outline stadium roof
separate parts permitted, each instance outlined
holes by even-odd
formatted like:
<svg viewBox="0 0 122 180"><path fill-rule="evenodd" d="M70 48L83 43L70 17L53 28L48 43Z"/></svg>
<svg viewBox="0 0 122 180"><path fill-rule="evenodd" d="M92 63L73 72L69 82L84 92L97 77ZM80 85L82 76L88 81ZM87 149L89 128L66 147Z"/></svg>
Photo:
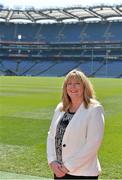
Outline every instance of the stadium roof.
<svg viewBox="0 0 122 180"><path fill-rule="evenodd" d="M83 7L79 6L77 7L57 8L37 9L36 9L32 7L22 10L21 8L15 9L4 8L1 4L0 6L0 21L9 22L24 22L37 23L52 22L56 22L61 23L59 22L76 21L94 21L92 20L101 21L122 20L122 5L116 5L110 6L104 5L88 7Z"/></svg>

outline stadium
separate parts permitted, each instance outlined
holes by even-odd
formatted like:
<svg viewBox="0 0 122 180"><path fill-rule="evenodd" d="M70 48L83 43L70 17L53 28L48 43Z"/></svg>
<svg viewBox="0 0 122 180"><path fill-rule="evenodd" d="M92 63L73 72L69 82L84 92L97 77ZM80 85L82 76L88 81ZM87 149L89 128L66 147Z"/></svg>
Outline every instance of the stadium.
<svg viewBox="0 0 122 180"><path fill-rule="evenodd" d="M121 36L122 28L122 22L118 20L110 20L114 17L121 17L122 6L97 6L95 7L87 7L85 8L77 7L58 9L51 9L37 10L33 9L21 10L12 10L1 8L0 15L0 19L3 19L5 21L0 23L0 74L3 75L28 76L63 76L70 70L76 68L82 69L88 76L103 77L122 77L122 34ZM52 24L39 24L40 21L49 20L55 21ZM26 23L13 23L13 20L20 20L26 21ZM76 22L67 24L65 21L69 19L76 20ZM95 20L90 22L89 23L90 19L97 19Z"/></svg>
<svg viewBox="0 0 122 180"><path fill-rule="evenodd" d="M0 179L42 179L51 178L52 176L47 164L46 155L46 139L48 130L55 106L60 100L61 86L65 75L72 69L80 69L91 79L96 89L97 98L103 103L105 109L106 125L105 137L103 143L100 153L100 157L103 168L101 179L122 179L122 156L121 151L122 125L121 121L122 115L121 109L122 105L122 32L122 4L111 5L77 6L72 6L60 8L37 8L32 7L23 9L19 7L13 8L6 7L0 3L0 100L0 155Z"/></svg>

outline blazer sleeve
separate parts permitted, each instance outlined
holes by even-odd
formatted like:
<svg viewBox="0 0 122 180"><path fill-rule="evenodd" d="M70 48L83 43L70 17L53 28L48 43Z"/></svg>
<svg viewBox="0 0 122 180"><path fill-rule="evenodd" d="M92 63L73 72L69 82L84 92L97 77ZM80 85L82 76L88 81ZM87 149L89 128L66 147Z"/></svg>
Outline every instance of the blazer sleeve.
<svg viewBox="0 0 122 180"><path fill-rule="evenodd" d="M58 105L55 110L54 113L50 127L48 132L47 143L47 154L48 164L52 163L51 162L56 160L55 144L55 122L57 118L57 114L58 115L60 111L61 103L59 104Z"/></svg>
<svg viewBox="0 0 122 180"><path fill-rule="evenodd" d="M63 164L70 170L68 171L73 171L80 167L81 167L88 163L87 162L95 156L97 155L97 152L101 144L103 136L104 130L104 113L103 109L101 105L98 106L91 109L90 117L88 121L87 132L86 138L86 142L82 148L76 153L72 156L73 157L69 159ZM80 140L80 137L79 138Z"/></svg>

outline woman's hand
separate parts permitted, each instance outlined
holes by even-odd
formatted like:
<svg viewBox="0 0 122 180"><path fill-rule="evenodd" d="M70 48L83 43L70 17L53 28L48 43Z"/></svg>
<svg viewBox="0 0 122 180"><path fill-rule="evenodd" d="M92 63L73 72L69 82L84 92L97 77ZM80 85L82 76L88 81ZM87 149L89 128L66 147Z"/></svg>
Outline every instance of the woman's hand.
<svg viewBox="0 0 122 180"><path fill-rule="evenodd" d="M69 171L62 163L61 165L61 169L65 174L69 172Z"/></svg>
<svg viewBox="0 0 122 180"><path fill-rule="evenodd" d="M56 161L54 161L49 164L50 167L53 171L57 178L58 177L62 177L66 174L66 170L64 166L58 162Z"/></svg>

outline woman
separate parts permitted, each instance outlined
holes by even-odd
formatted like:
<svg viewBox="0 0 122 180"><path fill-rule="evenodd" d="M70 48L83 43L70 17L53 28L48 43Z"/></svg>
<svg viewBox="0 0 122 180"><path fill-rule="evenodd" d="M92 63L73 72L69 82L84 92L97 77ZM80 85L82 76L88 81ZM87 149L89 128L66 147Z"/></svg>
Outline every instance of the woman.
<svg viewBox="0 0 122 180"><path fill-rule="evenodd" d="M102 141L104 130L104 117L102 105L95 99L94 90L91 83L85 75L80 71L76 70L72 70L72 71L68 73L64 81L63 87L62 98L62 102L58 104L58 105L55 111L48 135L47 142L47 151L48 163L54 174L54 179L98 179L99 174L101 170L99 162L97 157L98 151Z"/></svg>

